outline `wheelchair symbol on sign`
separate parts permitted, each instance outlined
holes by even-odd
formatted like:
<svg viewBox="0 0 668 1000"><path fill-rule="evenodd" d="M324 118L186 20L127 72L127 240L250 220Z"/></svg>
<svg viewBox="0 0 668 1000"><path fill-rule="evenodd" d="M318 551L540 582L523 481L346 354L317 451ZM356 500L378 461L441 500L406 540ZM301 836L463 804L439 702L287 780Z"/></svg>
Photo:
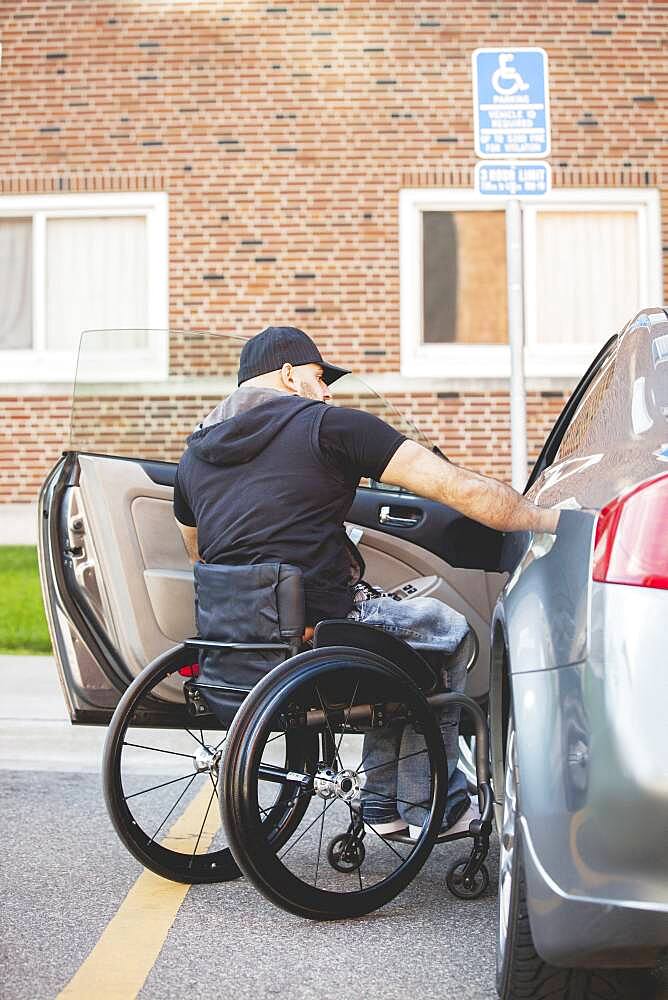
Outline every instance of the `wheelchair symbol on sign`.
<svg viewBox="0 0 668 1000"><path fill-rule="evenodd" d="M499 95L507 96L511 96L518 92L527 90L530 86L523 79L516 67L509 65L514 59L513 53L499 53L499 65L492 75L491 82L494 89Z"/></svg>

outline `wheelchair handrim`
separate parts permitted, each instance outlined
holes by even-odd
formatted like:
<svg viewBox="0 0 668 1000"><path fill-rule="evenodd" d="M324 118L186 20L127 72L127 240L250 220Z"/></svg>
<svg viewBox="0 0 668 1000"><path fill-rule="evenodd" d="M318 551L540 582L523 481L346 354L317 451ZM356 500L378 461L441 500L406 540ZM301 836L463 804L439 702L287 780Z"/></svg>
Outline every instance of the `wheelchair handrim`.
<svg viewBox="0 0 668 1000"><path fill-rule="evenodd" d="M438 725L423 695L404 672L380 658L341 647L301 655L275 669L251 695L244 706L243 718L236 719L228 738L228 753L225 764L225 823L229 841L238 864L246 874L267 897L285 909L314 919L332 919L369 912L393 898L412 880L427 859L440 827L447 793L447 764ZM393 684L402 688L419 721L433 766L433 782L429 819L409 856L381 883L349 893L334 893L306 884L292 874L268 847L257 822L255 785L257 768L268 729L278 710L298 688L333 670L364 670L381 680L390 678ZM297 660L300 668L290 676L290 663L297 667Z"/></svg>
<svg viewBox="0 0 668 1000"><path fill-rule="evenodd" d="M178 647L169 651L146 668L126 691L112 719L105 744L103 763L103 781L105 798L109 814L117 834L128 849L145 867L173 881L195 884L227 881L238 878L241 874L228 847L200 854L175 851L164 846L146 832L129 807L125 793L122 763L126 735L133 723L134 714L145 698L152 697L151 691L192 658L192 652ZM289 835L291 824L299 819L278 799L266 821L276 825L279 837ZM286 758L301 767L303 760L296 741L286 741ZM202 828L211 808L217 813L218 806L214 800L218 794L212 780L212 789Z"/></svg>

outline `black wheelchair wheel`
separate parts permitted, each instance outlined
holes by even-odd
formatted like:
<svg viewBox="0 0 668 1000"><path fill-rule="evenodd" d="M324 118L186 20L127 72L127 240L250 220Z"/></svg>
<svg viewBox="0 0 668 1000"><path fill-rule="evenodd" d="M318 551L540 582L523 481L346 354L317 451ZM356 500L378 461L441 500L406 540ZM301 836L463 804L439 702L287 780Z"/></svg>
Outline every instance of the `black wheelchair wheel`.
<svg viewBox="0 0 668 1000"><path fill-rule="evenodd" d="M327 851L327 859L329 863L335 870L348 873L360 869L365 859L366 854L364 843L348 833L333 838L330 842Z"/></svg>
<svg viewBox="0 0 668 1000"><path fill-rule="evenodd" d="M213 715L194 716L187 703L187 686L197 668L195 651L179 646L162 655L146 667L125 692L115 712L107 734L103 758L103 786L106 805L115 830L129 851L147 868L168 879L184 883L208 883L228 881L241 875L230 851L220 821L220 764L225 752L227 732ZM261 781L258 812L268 840L286 838L308 804L294 799L287 786ZM286 769L312 767L318 743L314 735L299 733L278 733L269 738L263 760ZM156 712L161 722L156 727Z"/></svg>
<svg viewBox="0 0 668 1000"><path fill-rule="evenodd" d="M468 857L462 857L449 866L446 876L446 883L451 893L459 899L476 899L484 893L489 884L489 872L484 863L473 876L468 876L464 874L468 861Z"/></svg>
<svg viewBox="0 0 668 1000"><path fill-rule="evenodd" d="M223 768L224 824L235 859L243 871L266 897L288 911L313 919L334 919L365 914L389 902L409 884L425 862L440 830L447 791L447 763L438 724L422 692L403 671L376 655L345 647L332 647L304 652L275 668L250 694L230 728ZM319 733L320 753L315 770L273 775L309 806L281 843L272 842L258 818L258 800L265 748L275 730ZM399 800L408 808L420 808L427 820L417 841L383 836L363 823L361 803L373 793L376 802L389 797L377 786L378 770L387 777L409 756L421 759L421 788L427 792L418 802ZM364 734L372 729L397 750L372 767L364 764L372 752ZM401 746L402 732L409 732L419 748L403 756Z"/></svg>

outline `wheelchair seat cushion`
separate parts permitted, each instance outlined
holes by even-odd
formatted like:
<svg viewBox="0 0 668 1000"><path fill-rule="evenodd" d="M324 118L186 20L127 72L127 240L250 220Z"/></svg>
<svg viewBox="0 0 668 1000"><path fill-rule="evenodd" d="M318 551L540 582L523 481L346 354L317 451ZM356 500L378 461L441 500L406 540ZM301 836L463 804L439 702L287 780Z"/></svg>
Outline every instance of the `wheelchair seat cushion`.
<svg viewBox="0 0 668 1000"><path fill-rule="evenodd" d="M440 682L439 674L422 655L402 639L378 627L349 619L328 619L320 622L316 627L313 644L315 649L327 646L347 646L370 651L382 656L404 670L422 690L429 692L437 688Z"/></svg>

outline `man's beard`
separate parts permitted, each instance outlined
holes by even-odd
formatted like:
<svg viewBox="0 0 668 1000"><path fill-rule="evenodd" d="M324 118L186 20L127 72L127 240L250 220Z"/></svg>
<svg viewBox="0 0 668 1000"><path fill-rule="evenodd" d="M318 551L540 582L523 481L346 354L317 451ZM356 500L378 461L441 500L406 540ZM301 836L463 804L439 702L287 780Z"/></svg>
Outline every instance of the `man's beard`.
<svg viewBox="0 0 668 1000"><path fill-rule="evenodd" d="M316 390L304 385L299 385L299 394L302 398L316 400L316 401L320 400L320 397Z"/></svg>

